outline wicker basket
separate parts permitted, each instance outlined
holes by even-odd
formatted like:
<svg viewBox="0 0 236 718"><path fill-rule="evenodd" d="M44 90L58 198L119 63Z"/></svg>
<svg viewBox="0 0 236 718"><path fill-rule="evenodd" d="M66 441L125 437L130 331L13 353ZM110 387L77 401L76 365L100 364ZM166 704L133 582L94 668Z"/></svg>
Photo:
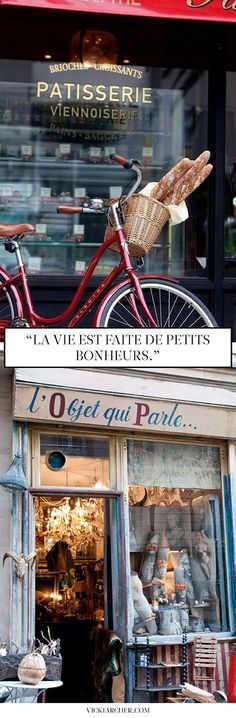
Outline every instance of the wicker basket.
<svg viewBox="0 0 236 718"><path fill-rule="evenodd" d="M138 257L147 255L155 242L163 227L170 217L168 209L158 201L150 197L140 194L136 194L129 198L123 208L124 220L124 230L127 242L128 242L129 250L131 256ZM104 240L108 239L115 232L111 226L107 226L105 232ZM114 242L110 248L114 251L120 252L117 242Z"/></svg>

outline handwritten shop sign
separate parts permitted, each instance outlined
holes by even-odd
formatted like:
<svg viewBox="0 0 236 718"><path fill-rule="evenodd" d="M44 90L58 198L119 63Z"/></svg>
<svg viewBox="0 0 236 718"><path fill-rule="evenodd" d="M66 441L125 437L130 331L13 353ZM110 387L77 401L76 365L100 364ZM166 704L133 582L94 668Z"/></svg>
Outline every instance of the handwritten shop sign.
<svg viewBox="0 0 236 718"><path fill-rule="evenodd" d="M143 399L86 392L75 389L68 389L45 386L16 384L15 390L13 415L15 419L22 419L31 421L61 423L73 426L103 427L114 430L119 429L135 431L139 430L221 437L221 438L236 437L236 411L212 407L203 407L195 404L173 401Z"/></svg>
<svg viewBox="0 0 236 718"><path fill-rule="evenodd" d="M0 0L0 4L20 5L30 7L38 7L42 8L53 9L114 14L118 14L138 16L191 19L219 21L227 21L231 22L236 20L236 0L19 0Z"/></svg>

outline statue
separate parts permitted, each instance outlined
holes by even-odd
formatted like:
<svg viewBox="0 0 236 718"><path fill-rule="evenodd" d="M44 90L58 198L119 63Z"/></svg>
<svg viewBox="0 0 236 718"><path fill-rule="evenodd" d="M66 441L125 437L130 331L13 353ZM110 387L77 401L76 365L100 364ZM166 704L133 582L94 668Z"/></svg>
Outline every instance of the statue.
<svg viewBox="0 0 236 718"><path fill-rule="evenodd" d="M136 572L131 572L131 587L133 603L133 617L134 619L138 616L144 623L148 633L155 634L157 633L157 628L155 619L155 615L152 611L151 607L143 593L143 589L141 580Z"/></svg>
<svg viewBox="0 0 236 718"><path fill-rule="evenodd" d="M186 600L189 605L193 604L195 600L194 588L193 585L188 552L187 549L184 548L179 551L171 551L170 556L172 563L174 569L179 567L184 569L184 576L186 587Z"/></svg>
<svg viewBox="0 0 236 718"><path fill-rule="evenodd" d="M182 628L180 618L180 614L178 609L168 606L160 610L160 626L159 631L161 635L180 635L183 629Z"/></svg>
<svg viewBox="0 0 236 718"><path fill-rule="evenodd" d="M185 604L186 602L186 583L184 573L184 568L182 567L178 567L174 569L174 576L175 588L176 602L178 603Z"/></svg>
<svg viewBox="0 0 236 718"><path fill-rule="evenodd" d="M153 577L157 551L159 542L159 534L157 533L150 537L148 542L145 547L145 551L143 553L140 571L140 578L143 583L150 583Z"/></svg>
<svg viewBox="0 0 236 718"><path fill-rule="evenodd" d="M167 595L165 582L166 578L167 568L169 549L167 548L160 547L157 553L155 565L154 576L152 583L153 584L152 589L151 596L152 594L152 600L162 603L167 601Z"/></svg>
<svg viewBox="0 0 236 718"><path fill-rule="evenodd" d="M214 535L213 526L213 521L211 509L209 500L208 496L203 495L196 498L192 500L193 518L193 531L204 531L204 534L210 539L212 539Z"/></svg>
<svg viewBox="0 0 236 718"><path fill-rule="evenodd" d="M202 613L202 621L204 618L204 625L206 625L212 630L220 630L221 625L220 618L219 601L216 590L216 563L215 548L213 526L213 521L210 504L208 496L201 496L192 500L193 518L192 545L192 556L190 564L195 594L197 601L200 605L198 609L195 605L191 611L193 618L195 617L197 625L197 630L200 630L197 621L197 616Z"/></svg>
<svg viewBox="0 0 236 718"><path fill-rule="evenodd" d="M178 507L174 507L169 510L167 514L166 520L167 526L167 537L168 543L170 548L175 549L180 549L186 546L185 531L182 525L181 527L181 511Z"/></svg>

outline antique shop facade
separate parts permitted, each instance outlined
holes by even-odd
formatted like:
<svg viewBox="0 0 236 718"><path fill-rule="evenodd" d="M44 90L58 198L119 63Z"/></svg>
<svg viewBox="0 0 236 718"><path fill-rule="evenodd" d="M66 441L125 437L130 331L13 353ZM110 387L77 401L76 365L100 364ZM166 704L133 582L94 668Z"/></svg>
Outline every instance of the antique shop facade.
<svg viewBox="0 0 236 718"><path fill-rule="evenodd" d="M230 0L166 0L156 3L151 0L54 0L25 0L14 2L0 0L1 47L0 52L0 206L2 222L29 222L36 227L35 234L26 236L23 243L24 260L37 309L40 314L59 314L81 280L84 271L104 235L103 217L56 215L57 204L83 204L87 198L101 197L106 204L124 189L128 177L122 169L109 163L109 153L114 152L139 159L144 169L143 184L160 179L181 157L195 158L203 149L210 148L214 169L211 178L188 199L189 218L184 225L165 227L156 245L147 257L142 271L174 276L208 305L220 326L232 327L235 340L236 253L235 204L236 189L235 24L235 3ZM107 251L90 282L85 299L117 261L116 253ZM14 257L1 246L0 261L10 272L14 267ZM13 35L14 40L9 51L9 38Z"/></svg>
<svg viewBox="0 0 236 718"><path fill-rule="evenodd" d="M36 567L29 564L22 582L17 578L15 561L8 557L1 571L0 591L1 595L0 635L3 643L9 639L25 650L30 639L50 628L52 636L62 640L64 688L57 691L53 700L83 702L94 700L91 676L90 636L92 628L99 623L115 630L122 639L128 702L165 702L183 678L183 635L187 635L188 675L190 682L193 639L196 634L211 634L217 637L217 662L214 682L202 683L207 688L219 687L226 689L229 650L235 631L235 482L236 474L235 433L236 427L235 372L230 370L178 370L178 378L174 370L130 371L22 370L1 374L1 494L1 557L7 552L15 555L37 553ZM76 645L81 667L80 679L76 679L74 692L68 696L68 686L73 680L72 641ZM22 494L14 490L6 491L3 487L23 470L28 488ZM160 667L147 672L147 636L151 647L151 660ZM7 471L15 456L14 465Z"/></svg>

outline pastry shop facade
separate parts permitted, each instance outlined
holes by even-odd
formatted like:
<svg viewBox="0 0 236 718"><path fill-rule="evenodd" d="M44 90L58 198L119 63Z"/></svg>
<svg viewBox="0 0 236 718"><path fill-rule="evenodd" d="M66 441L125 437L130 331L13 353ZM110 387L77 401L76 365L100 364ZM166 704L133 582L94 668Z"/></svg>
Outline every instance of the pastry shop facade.
<svg viewBox="0 0 236 718"><path fill-rule="evenodd" d="M126 702L165 702L176 693L177 687L184 679L193 682L193 649L195 637L216 638L216 661L214 669L200 685L208 690L216 688L227 690L229 656L235 635L235 583L236 519L235 500L236 454L235 434L236 428L235 376L234 370L177 370L131 371L23 370L1 372L2 417L0 486L1 533L0 542L2 563L0 589L1 599L0 632L2 644L12 641L24 651L35 636L47 635L48 626L53 639L60 638L62 648L63 688L57 689L53 701L92 702L102 700L94 689L90 640L92 630L99 626L115 631L123 643L123 669L126 680ZM21 554L29 558L23 579L17 577L17 558ZM82 673L76 678L71 646L75 642Z"/></svg>
<svg viewBox="0 0 236 718"><path fill-rule="evenodd" d="M2 222L28 222L35 226L35 233L26 235L22 243L24 261L37 313L59 314L75 290L104 235L104 216L57 215L58 204L85 204L88 198L100 198L107 203L121 194L132 175L108 161L111 153L137 158L143 167L143 185L158 180L183 157L193 159L209 147L214 170L210 178L187 199L189 216L185 223L174 226L167 222L140 271L174 276L207 305L220 326L231 327L236 340L235 300L236 292L236 158L235 51L236 6L234 0L82 0L0 0L1 47L0 52L0 205ZM107 249L91 279L84 300L91 292L117 263L117 253ZM0 263L10 273L15 267L15 257L0 246ZM9 39L13 34L14 41L9 52Z"/></svg>

